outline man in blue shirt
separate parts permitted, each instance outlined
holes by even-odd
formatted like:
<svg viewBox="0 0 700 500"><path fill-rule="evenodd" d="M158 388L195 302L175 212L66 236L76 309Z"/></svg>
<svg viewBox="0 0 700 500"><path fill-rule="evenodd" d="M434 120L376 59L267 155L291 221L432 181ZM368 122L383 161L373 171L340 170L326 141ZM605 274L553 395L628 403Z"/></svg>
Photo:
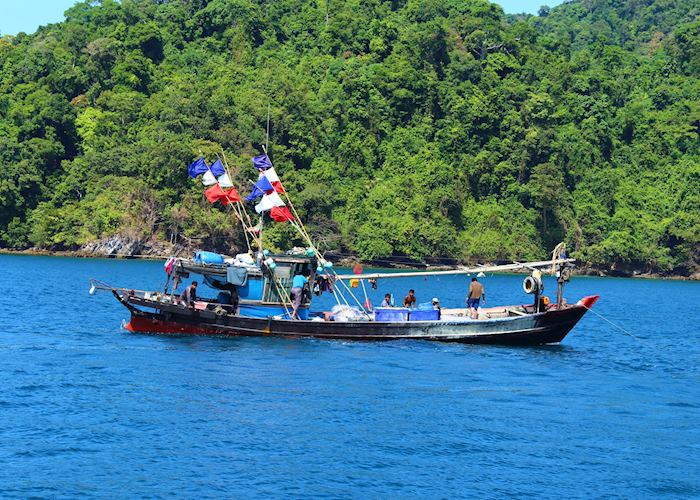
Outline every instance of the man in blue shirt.
<svg viewBox="0 0 700 500"><path fill-rule="evenodd" d="M303 295L303 290L304 286L308 283L308 278L300 274L294 276L292 281L291 296L293 307L293 311L291 317L293 319L299 319L297 315L297 311L301 304Z"/></svg>

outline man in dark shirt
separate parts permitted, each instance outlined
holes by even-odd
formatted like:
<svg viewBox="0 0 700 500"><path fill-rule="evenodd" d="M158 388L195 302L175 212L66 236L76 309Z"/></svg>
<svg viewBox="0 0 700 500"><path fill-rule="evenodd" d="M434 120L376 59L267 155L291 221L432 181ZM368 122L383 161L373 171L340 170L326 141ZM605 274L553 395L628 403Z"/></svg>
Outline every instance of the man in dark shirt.
<svg viewBox="0 0 700 500"><path fill-rule="evenodd" d="M185 289L180 296L181 302L186 306L192 308L194 307L194 303L197 299L196 295L196 291L198 283L195 281L193 281L190 286Z"/></svg>
<svg viewBox="0 0 700 500"><path fill-rule="evenodd" d="M414 294L414 290L410 288L408 295L404 297L403 302L403 307L412 307L414 306L416 302L416 298Z"/></svg>

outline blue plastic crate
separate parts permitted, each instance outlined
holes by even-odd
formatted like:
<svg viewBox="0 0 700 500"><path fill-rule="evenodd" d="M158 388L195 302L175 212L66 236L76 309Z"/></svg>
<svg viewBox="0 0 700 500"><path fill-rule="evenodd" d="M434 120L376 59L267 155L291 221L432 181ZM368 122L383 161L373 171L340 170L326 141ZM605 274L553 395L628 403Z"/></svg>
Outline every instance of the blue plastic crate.
<svg viewBox="0 0 700 500"><path fill-rule="evenodd" d="M439 310L433 309L431 310L414 310L410 311L409 321L435 321L439 320Z"/></svg>
<svg viewBox="0 0 700 500"><path fill-rule="evenodd" d="M409 309L407 308L375 308L375 321L387 322L402 321L408 321Z"/></svg>

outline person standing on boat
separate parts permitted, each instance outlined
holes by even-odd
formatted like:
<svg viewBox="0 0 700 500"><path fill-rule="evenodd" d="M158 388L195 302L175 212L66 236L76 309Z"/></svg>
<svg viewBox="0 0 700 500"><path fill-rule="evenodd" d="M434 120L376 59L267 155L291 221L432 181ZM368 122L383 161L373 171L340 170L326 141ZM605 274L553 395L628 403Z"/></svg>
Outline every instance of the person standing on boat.
<svg viewBox="0 0 700 500"><path fill-rule="evenodd" d="M469 316L474 319L478 319L478 309L480 305L480 301L483 299L484 303L486 302L485 297L485 293L483 285L474 277L471 281L467 298L467 305Z"/></svg>
<svg viewBox="0 0 700 500"><path fill-rule="evenodd" d="M194 308L194 303L197 299L196 294L198 283L195 281L193 281L190 286L185 289L180 296L181 302L187 307Z"/></svg>
<svg viewBox="0 0 700 500"><path fill-rule="evenodd" d="M384 299L381 304L380 307L393 307L393 301L391 295L392 294L386 293Z"/></svg>
<svg viewBox="0 0 700 500"><path fill-rule="evenodd" d="M432 303L433 309L438 311L438 320L441 319L441 307L439 301L440 300L436 297L435 296L432 300Z"/></svg>
<svg viewBox="0 0 700 500"><path fill-rule="evenodd" d="M302 303L303 293L304 286L308 284L308 278L302 274L298 274L293 277L292 283L291 294L293 309L291 317L293 319L299 319L297 312Z"/></svg>
<svg viewBox="0 0 700 500"><path fill-rule="evenodd" d="M414 294L415 293L413 289L410 289L407 296L404 297L403 302L403 307L414 307L416 302L416 298Z"/></svg>

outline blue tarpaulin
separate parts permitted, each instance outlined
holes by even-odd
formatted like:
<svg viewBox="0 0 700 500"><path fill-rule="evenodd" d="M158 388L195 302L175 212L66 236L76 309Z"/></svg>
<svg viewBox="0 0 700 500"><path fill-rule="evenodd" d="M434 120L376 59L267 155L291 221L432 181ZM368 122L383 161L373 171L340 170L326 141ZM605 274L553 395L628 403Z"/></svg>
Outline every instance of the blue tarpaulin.
<svg viewBox="0 0 700 500"><path fill-rule="evenodd" d="M203 251L196 251L194 255L194 261L199 264L224 264L224 257L221 255L213 252Z"/></svg>
<svg viewBox="0 0 700 500"><path fill-rule="evenodd" d="M227 282L233 285L240 286L245 286L247 282L247 269L243 267L229 266L227 269Z"/></svg>

